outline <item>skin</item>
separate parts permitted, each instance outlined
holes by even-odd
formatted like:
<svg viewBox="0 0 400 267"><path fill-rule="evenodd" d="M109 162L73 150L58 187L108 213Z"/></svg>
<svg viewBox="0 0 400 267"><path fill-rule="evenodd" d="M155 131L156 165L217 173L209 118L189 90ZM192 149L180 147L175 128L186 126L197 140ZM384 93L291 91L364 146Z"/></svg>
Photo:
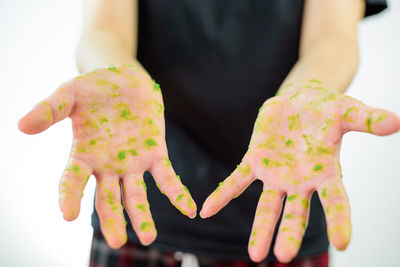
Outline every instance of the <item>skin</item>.
<svg viewBox="0 0 400 267"><path fill-rule="evenodd" d="M237 169L208 197L203 205L200 215L204 219L215 214L233 198L239 195L257 178L265 184L257 208L249 243L249 253L252 260L259 261L267 256L276 224L281 213L284 197L287 197L274 249L274 253L281 262L290 262L298 253L307 225L309 216L311 196L314 191L318 192L326 217L329 241L340 250L345 249L350 240L351 230L349 201L342 182L339 158L342 137L346 132L353 131L367 132L377 135L388 135L400 130L400 119L394 114L386 110L372 108L355 99L332 90L323 89L321 81L314 79L294 88L289 94L274 97L265 102L258 115L248 149ZM250 171L242 172L243 167Z"/></svg>
<svg viewBox="0 0 400 267"><path fill-rule="evenodd" d="M168 156L165 140L164 109L160 86L151 79L149 75L140 68L129 65L97 69L65 83L52 95L46 99L19 121L20 130L28 134L40 133L55 123L67 117L71 118L74 136L69 161L60 181L59 188L60 194L59 205L65 219L71 221L77 218L80 210L80 202L85 185L92 174L96 177L97 184L95 206L99 216L103 234L110 247L119 248L126 242L127 236L125 226L126 222L122 212L121 195L135 231L142 244L147 245L155 240L157 233L150 211L143 174L146 170L151 172L160 190L170 199L171 203L185 215L194 218L196 214L196 206L188 191L174 171Z"/></svg>
<svg viewBox="0 0 400 267"><path fill-rule="evenodd" d="M264 183L264 189L259 201L249 242L249 253L252 259L262 259L267 256L275 227L282 209L282 200L287 196L286 202L274 249L275 254L281 262L287 262L297 255L307 226L309 216L311 196L314 191L318 192L327 220L329 241L337 248L341 250L349 244L351 231L349 202L342 182L339 158L342 136L349 131L358 131L371 133L377 135L388 135L400 130L400 119L394 114L385 110L368 107L359 101L332 90L323 89L320 82L310 80L290 94L271 98L262 105L256 121L248 150L239 166L204 202L200 215L204 219L215 214L233 198L241 194L254 180L259 179Z"/></svg>
<svg viewBox="0 0 400 267"><path fill-rule="evenodd" d="M372 112L371 119L359 118L357 114L365 114L365 109L352 109L353 105L345 105L349 100L339 93L337 106L332 105L326 106L326 111L318 102L323 96L303 87L315 83L333 93L344 92L353 78L358 62L357 26L364 13L365 0L339 0L333 1L305 0L298 60L278 91L280 96L270 100L279 100L274 108L265 106L257 119L260 130L253 134L251 144L264 144L264 148L250 149L246 154L247 164L243 161L228 181L221 183L216 191L228 192L227 196L222 196L223 201L211 198L208 202L211 210L215 212L230 200L230 194L236 190L235 197L256 177L267 180L266 176L257 175L269 173L267 186L276 185L273 189L266 187L260 201L256 216L258 229L253 229L249 243L249 256L254 261L261 261L268 254L271 228L275 227L273 221L280 211L272 209L282 206L282 196L288 193L288 205L298 208L300 214L291 214L289 210L281 231L280 245L275 250L275 254L280 262L288 262L295 256L301 237L297 233L304 231L309 204L309 198L313 187L320 186L319 192L323 203L328 199L333 202L325 207L325 212L336 218L337 214L348 214L348 207L341 203L335 204L335 193L344 199L344 189L338 187L338 158L339 143L329 144L328 153L317 156L315 161L309 161L308 149L321 141L333 136L332 129L337 129L336 140L340 140L342 134L349 130L363 130L378 134L383 124L396 128L392 114L381 121ZM145 70L136 59L137 41L137 0L83 0L84 13L82 34L76 52L78 67L81 73L87 73L111 64L119 65L130 64L143 74ZM139 162L134 160L144 158L143 150L148 154L159 149L164 145L152 137L157 142L157 146L151 146L152 141L148 140L140 150L132 147L133 140L122 139L126 146L119 142L119 150L112 149L113 164L107 166L116 166L114 175L110 175L112 182L102 189L102 199L97 207L108 205L108 212L112 214L120 212L119 202L112 199L120 193L115 183L124 171L123 164L128 161ZM72 112L70 102L63 103L61 96L49 110L44 103L35 109L36 119L22 119L20 126L31 133L39 131ZM141 200L145 199L145 187L142 181L142 173L125 174L122 180L127 180L132 186L123 187L124 203L131 217L135 218L144 214L149 215L149 205ZM344 219L335 227L336 220L330 219L327 225L333 225L329 233L331 240L336 247L343 248L350 233L345 231L348 227L348 220ZM144 216L133 224L141 242L150 243L155 236L154 230L148 230L149 217ZM122 229L122 220L114 217L102 219L102 228ZM83 147L91 151L103 151L107 146L99 149L99 139L87 137ZM130 108L130 113L125 112L123 117L116 118L112 123L126 119L132 122L139 111ZM83 181L93 168L80 162L78 172ZM302 169L304 176L299 175L282 180L285 174L294 173L293 169L299 169L299 162L308 164ZM98 119L104 138L116 137L114 131L101 128L109 121ZM179 192L171 199L188 207L192 205L190 198L182 197ZM111 237L121 235L122 231L105 231L110 234L106 238L111 246L118 247L121 241L111 241ZM293 190L301 184L295 185L297 177L309 177L309 181L302 183L300 190ZM292 104L291 96L309 105L305 114L305 106ZM316 118L309 108L320 108L324 115ZM60 183L61 193L66 195L67 189L66 184ZM328 183L328 175L333 173L336 178L332 184ZM102 110L98 103L87 108L91 110ZM67 168L69 173L75 173L72 161ZM67 213L67 219L75 216L77 208L73 208L72 216ZM337 109L339 113L333 117L329 111ZM326 187L316 183L317 180L326 181ZM169 168L170 160L164 159L164 166ZM235 183L235 177L245 177L249 180L239 180ZM205 210L203 216L208 217L212 212ZM77 200L70 200L73 207L77 206ZM74 87L71 91L78 92L82 87ZM76 94L69 93L72 103ZM116 113L115 105L107 108ZM168 184L176 181L171 179L166 179ZM316 123L314 128L310 126L311 121ZM140 127L149 126L144 121ZM228 187L238 187L229 192ZM137 204L127 205L130 200ZM73 194L80 195L80 189ZM285 108L290 102L290 110ZM97 125L86 123L88 127ZM267 127L271 132L264 132ZM341 120L340 112L344 112ZM152 161L149 155L148 162ZM161 171L150 169L154 172Z"/></svg>

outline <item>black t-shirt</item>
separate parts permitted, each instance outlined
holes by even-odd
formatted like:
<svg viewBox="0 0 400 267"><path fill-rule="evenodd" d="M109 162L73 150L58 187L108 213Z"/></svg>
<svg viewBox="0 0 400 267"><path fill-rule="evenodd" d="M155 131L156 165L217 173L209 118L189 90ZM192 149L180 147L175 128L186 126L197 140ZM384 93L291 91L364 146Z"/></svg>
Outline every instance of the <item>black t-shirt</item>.
<svg viewBox="0 0 400 267"><path fill-rule="evenodd" d="M166 137L170 159L176 171L190 191L199 209L206 198L234 169L246 151L259 108L265 100L275 95L278 88L297 60L303 8L303 0L168 0L140 0L139 5L139 27L138 58L149 73L162 86L165 105L166 127ZM159 235L154 245L163 250L178 250L212 258L243 260L248 260L247 246L258 200L262 190L262 182L256 181L239 197L233 200L215 216L204 220L199 217L192 220L180 214L158 190L150 174L146 172L145 177L151 209ZM315 193L312 198L309 224L298 258L319 253L328 249L325 218L318 197ZM386 4L384 0L367 1L366 16L384 10ZM138 241L129 223L127 227L129 238ZM93 227L99 228L98 216L93 213ZM274 258L270 252L269 259Z"/></svg>

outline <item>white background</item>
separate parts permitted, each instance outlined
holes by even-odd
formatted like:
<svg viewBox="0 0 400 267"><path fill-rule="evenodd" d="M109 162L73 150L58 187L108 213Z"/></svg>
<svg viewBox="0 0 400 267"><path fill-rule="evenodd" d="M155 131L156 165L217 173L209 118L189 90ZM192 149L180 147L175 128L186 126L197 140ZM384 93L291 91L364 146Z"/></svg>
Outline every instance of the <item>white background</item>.
<svg viewBox="0 0 400 267"><path fill-rule="evenodd" d="M74 77L77 73L74 61L74 50L79 37L81 18L81 6L79 1L37 0L0 0L0 84L1 88L0 109L1 118L0 159L0 266L88 266L92 229L90 225L90 216L93 208L94 178L90 180L86 189L80 216L74 223L64 222L58 207L58 179L66 163L72 138L69 118L40 135L28 136L17 131L17 120L36 103L49 94L63 81ZM350 133L343 139L342 160L344 180L350 198L352 210L353 238L346 252L339 252L331 248L331 262L333 267L376 266L399 266L400 238L400 134L388 137L379 137L358 133ZM347 94L374 106L386 108L400 114L400 1L392 0L390 10L361 22L360 31L361 64L357 75Z"/></svg>

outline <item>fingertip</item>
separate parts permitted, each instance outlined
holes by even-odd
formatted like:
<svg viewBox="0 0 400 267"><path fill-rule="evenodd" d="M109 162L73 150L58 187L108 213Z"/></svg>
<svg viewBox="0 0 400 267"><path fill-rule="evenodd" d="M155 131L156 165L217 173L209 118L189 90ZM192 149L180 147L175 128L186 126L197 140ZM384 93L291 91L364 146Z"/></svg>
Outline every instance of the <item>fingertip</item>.
<svg viewBox="0 0 400 267"><path fill-rule="evenodd" d="M53 122L52 110L48 103L44 102L35 107L33 110L28 113L22 118L18 121L18 129L27 134L36 134L41 132L45 130L51 126Z"/></svg>
<svg viewBox="0 0 400 267"><path fill-rule="evenodd" d="M295 258L299 251L301 246L302 240L296 237L291 235L281 236L278 235L277 240L275 244L274 250L274 254L279 261L283 263L288 263L292 261Z"/></svg>
<svg viewBox="0 0 400 267"><path fill-rule="evenodd" d="M63 215L64 220L70 222L74 220L79 216L80 210L80 203L74 203L74 202L70 197L69 200L67 196L62 196L61 194L59 201L59 203L60 209Z"/></svg>
<svg viewBox="0 0 400 267"><path fill-rule="evenodd" d="M382 109L376 109L371 116L372 117L367 118L366 125L368 130L377 135L389 135L398 132L400 129L400 119L395 113Z"/></svg>
<svg viewBox="0 0 400 267"><path fill-rule="evenodd" d="M32 124L27 117L26 115L25 117L21 118L18 123L18 129L22 132L26 134L32 135L35 134L39 133L41 131L37 131L36 127L32 125Z"/></svg>
<svg viewBox="0 0 400 267"><path fill-rule="evenodd" d="M252 247L249 245L248 251L250 259L254 262L256 262L258 263L264 260L267 256L268 252L262 251L256 248Z"/></svg>
<svg viewBox="0 0 400 267"><path fill-rule="evenodd" d="M202 210L201 210L199 214L200 218L204 219L208 218L207 217Z"/></svg>
<svg viewBox="0 0 400 267"><path fill-rule="evenodd" d="M108 237L108 239L105 235L105 238L109 247L115 250L120 249L127 241L127 236L125 233L125 235L120 237L120 238L112 236Z"/></svg>
<svg viewBox="0 0 400 267"><path fill-rule="evenodd" d="M151 244L155 241L157 236L157 232L155 231L147 233L142 233L139 237L140 241L142 245L147 246Z"/></svg>
<svg viewBox="0 0 400 267"><path fill-rule="evenodd" d="M73 221L74 220L78 217L78 214L72 213L63 213L63 216L64 220L68 221L69 222Z"/></svg>
<svg viewBox="0 0 400 267"><path fill-rule="evenodd" d="M341 251L346 249L350 242L351 236L351 225L348 223L345 224L332 226L328 227L328 236L330 241L337 249Z"/></svg>
<svg viewBox="0 0 400 267"><path fill-rule="evenodd" d="M294 257L294 255L288 250L284 247L279 247L275 246L274 250L274 254L278 261L285 264L291 262Z"/></svg>
<svg viewBox="0 0 400 267"><path fill-rule="evenodd" d="M208 209L203 206L202 210L200 211L199 216L203 219L209 218L210 217L214 215L214 214L209 211L209 209Z"/></svg>

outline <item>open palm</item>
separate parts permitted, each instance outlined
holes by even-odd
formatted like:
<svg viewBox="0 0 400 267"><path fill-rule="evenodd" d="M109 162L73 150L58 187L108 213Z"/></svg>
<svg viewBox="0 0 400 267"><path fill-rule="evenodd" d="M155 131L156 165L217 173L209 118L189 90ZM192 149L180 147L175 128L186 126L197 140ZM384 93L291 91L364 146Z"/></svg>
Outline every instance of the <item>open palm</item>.
<svg viewBox="0 0 400 267"><path fill-rule="evenodd" d="M256 179L263 181L264 187L258 205L249 242L249 254L253 261L260 261L267 256L275 227L282 209L283 201L286 194L286 202L274 250L276 257L282 262L288 262L297 256L308 222L311 194L317 190L326 215L330 242L339 249L344 249L349 242L351 233L349 201L342 183L339 158L342 135L350 130L368 132L378 135L387 135L400 130L400 119L389 111L371 108L352 98L320 87L320 81L312 80L308 85L289 95L275 96L264 103L257 118L248 151L234 172L207 198L200 213L203 218L214 215L233 198L239 195Z"/></svg>
<svg viewBox="0 0 400 267"><path fill-rule="evenodd" d="M161 191L167 195L172 203L185 215L193 218L196 214L196 207L188 191L174 171L168 158L165 140L164 109L160 87L145 73L129 66L113 67L99 69L78 77L64 84L52 95L20 120L19 126L22 131L29 134L35 134L45 130L53 124L69 116L72 120L74 137L69 161L60 181L60 207L66 220L74 220L79 214L82 193L90 176L94 174L97 180L96 209L99 215L102 231L109 245L114 248L122 247L127 238L121 202L120 181L122 185L124 205L132 222L133 227L142 243L149 244L155 240L157 233L150 211L146 193L146 186L143 179L143 173L149 169Z"/></svg>

